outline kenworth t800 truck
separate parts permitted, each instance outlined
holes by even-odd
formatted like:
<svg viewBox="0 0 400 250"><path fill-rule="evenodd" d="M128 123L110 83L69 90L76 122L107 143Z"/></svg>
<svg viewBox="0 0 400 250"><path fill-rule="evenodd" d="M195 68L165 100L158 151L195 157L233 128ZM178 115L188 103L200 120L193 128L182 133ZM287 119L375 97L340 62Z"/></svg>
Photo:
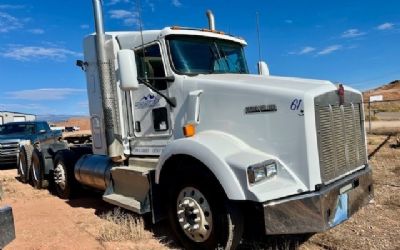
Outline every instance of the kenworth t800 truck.
<svg viewBox="0 0 400 250"><path fill-rule="evenodd" d="M75 149L58 151L54 158L54 179L59 197L68 198L79 184L104 191L103 200L140 214L151 213L154 222L166 218L184 247L188 249L232 249L239 243L244 232L250 228L266 235L311 233L325 231L343 222L373 198L372 175L367 159L362 95L352 88L327 81L270 76L265 63L259 63L260 75L249 74L244 52L246 42L240 38L216 31L212 13L208 12L209 28L203 29L177 27L133 32L104 32L101 1L93 0L97 32L84 39L84 60L76 62L86 73L93 141L91 154Z"/></svg>

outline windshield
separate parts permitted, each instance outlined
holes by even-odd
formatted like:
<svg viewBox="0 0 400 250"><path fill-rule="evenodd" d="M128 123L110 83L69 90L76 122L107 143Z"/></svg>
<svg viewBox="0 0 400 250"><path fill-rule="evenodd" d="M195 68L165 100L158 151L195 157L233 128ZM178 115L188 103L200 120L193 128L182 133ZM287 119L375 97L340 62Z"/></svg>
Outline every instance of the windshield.
<svg viewBox="0 0 400 250"><path fill-rule="evenodd" d="M35 132L35 125L33 124L6 124L0 126L0 135L13 134L34 134Z"/></svg>
<svg viewBox="0 0 400 250"><path fill-rule="evenodd" d="M227 73L248 74L248 69L244 54L243 47L241 44L230 41L207 37L179 36L172 36L166 39L168 39L172 62L176 71L183 74L200 74L223 73Z"/></svg>

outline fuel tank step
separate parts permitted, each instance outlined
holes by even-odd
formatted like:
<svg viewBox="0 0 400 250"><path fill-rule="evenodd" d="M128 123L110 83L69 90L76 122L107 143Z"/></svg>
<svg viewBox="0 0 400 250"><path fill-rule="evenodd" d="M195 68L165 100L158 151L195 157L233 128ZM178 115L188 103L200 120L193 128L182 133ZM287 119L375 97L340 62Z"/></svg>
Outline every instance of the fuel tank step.
<svg viewBox="0 0 400 250"><path fill-rule="evenodd" d="M149 180L150 172L155 170L153 167L146 164L142 165L113 167L111 170L111 182L103 196L103 200L110 203L124 208L140 214L150 212L150 184Z"/></svg>
<svg viewBox="0 0 400 250"><path fill-rule="evenodd" d="M114 205L121 207L139 214L142 214L142 206L141 202L138 201L131 197L127 197L122 195L113 193L114 194L105 195L103 196L103 200Z"/></svg>

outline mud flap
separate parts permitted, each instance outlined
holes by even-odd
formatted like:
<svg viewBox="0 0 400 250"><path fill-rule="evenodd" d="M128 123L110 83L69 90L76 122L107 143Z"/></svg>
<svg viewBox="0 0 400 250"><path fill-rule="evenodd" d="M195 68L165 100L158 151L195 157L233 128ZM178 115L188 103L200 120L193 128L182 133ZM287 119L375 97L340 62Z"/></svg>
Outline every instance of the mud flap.
<svg viewBox="0 0 400 250"><path fill-rule="evenodd" d="M13 240L15 239L15 232L14 221L13 217L12 208L8 206L7 206L0 208L0 249L2 249Z"/></svg>

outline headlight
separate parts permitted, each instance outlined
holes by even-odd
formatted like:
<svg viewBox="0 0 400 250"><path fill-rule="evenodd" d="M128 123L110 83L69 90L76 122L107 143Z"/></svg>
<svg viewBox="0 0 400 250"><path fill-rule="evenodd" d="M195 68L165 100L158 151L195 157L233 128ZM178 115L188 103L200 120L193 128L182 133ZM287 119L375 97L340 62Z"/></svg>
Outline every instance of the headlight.
<svg viewBox="0 0 400 250"><path fill-rule="evenodd" d="M277 167L276 162L272 161L267 161L262 163L250 166L247 171L248 175L249 182L250 184L254 184L266 179L270 179L271 178L277 174Z"/></svg>

